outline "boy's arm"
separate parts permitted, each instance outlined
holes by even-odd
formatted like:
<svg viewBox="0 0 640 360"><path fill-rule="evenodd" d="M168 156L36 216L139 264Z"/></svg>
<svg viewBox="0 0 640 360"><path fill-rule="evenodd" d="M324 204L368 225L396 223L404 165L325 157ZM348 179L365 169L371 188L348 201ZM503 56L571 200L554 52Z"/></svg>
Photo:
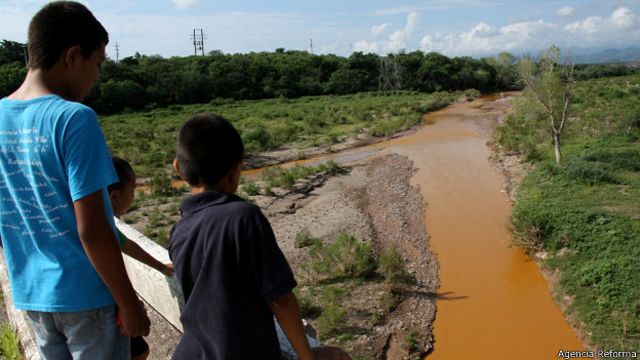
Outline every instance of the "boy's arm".
<svg viewBox="0 0 640 360"><path fill-rule="evenodd" d="M314 360L327 359L348 360L352 359L347 354L339 348L329 347L316 348L311 349L306 336L297 299L294 293L290 291L277 300L269 304L270 307L282 329L300 360Z"/></svg>
<svg viewBox="0 0 640 360"><path fill-rule="evenodd" d="M172 264L164 264L159 261L152 256L136 243L132 240L128 240L122 247L122 252L139 261L155 269L165 275L170 277L173 276L174 271L173 270Z"/></svg>
<svg viewBox="0 0 640 360"><path fill-rule="evenodd" d="M90 261L108 288L118 305L122 324L121 333L131 336L149 335L150 322L143 305L135 293L126 272L117 240L104 209L102 189L74 202L74 208L77 220L78 231L82 245Z"/></svg>

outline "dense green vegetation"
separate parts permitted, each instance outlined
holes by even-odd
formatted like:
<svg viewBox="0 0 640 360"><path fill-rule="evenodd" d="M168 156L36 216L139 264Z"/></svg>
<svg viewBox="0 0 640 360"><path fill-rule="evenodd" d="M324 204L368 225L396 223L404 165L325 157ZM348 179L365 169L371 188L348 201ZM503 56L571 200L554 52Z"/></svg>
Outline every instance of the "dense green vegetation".
<svg viewBox="0 0 640 360"><path fill-rule="evenodd" d="M571 306L578 320L585 322L594 347L601 349L636 350L640 347L640 265L640 202L640 76L632 76L592 80L576 83L572 95L571 120L563 140L563 165L556 165L553 152L552 137L547 127L539 125L549 120L530 101L523 97L514 102L515 112L496 130L495 138L504 151L518 154L533 167L521 185L511 219L516 244L525 246L533 251L545 250L553 256L545 263L562 271L561 290L575 298Z"/></svg>
<svg viewBox="0 0 640 360"><path fill-rule="evenodd" d="M136 55L117 62L108 59L102 64L100 79L84 102L101 114L111 114L127 111L162 108L172 105L207 103L214 99L255 100L283 97L291 99L305 96L328 95L341 95L382 90L405 90L430 93L436 91L453 91L473 88L485 92L513 87L512 65L516 58L505 53L497 58L476 59L469 57L450 58L434 52L426 54L420 51L395 54L381 57L376 54L356 52L347 58L333 55L315 55L302 51L287 51L278 48L276 51L244 54L224 54L219 51L213 51L207 56L174 57L167 59L157 56ZM24 68L24 45L6 40L0 43L0 97L6 96L19 86L26 72Z"/></svg>
<svg viewBox="0 0 640 360"><path fill-rule="evenodd" d="M455 101L471 99L479 95L478 91L470 90L462 92L443 92L428 94L405 91L393 91L353 94L355 95L306 97L291 100L284 98L261 100L213 100L207 104L187 105L173 105L167 108L135 113L100 117L100 122L108 144L113 155L128 159L141 177L151 176L172 162L175 151L175 137L178 129L187 118L201 112L215 113L229 119L240 132L245 144L247 155L286 144L296 143L300 149L317 145L330 145L361 134L385 136L420 122L422 114L445 106Z"/></svg>
<svg viewBox="0 0 640 360"><path fill-rule="evenodd" d="M107 60L102 65L100 79L84 102L101 114L113 114L121 112L209 102L213 99L255 100L283 97L291 99L305 96L354 94L359 92L405 90L429 93L439 91L453 91L473 88L483 92L512 89L517 87L514 66L518 59L514 55L504 52L497 56L478 59L467 57L450 58L435 52L425 53L421 51L405 52L383 56L371 53L355 52L347 58L333 55L315 55L302 51L286 51L281 48L273 52L238 54L225 54L220 51L212 51L206 56L174 57L166 59L156 55L137 55L119 61ZM24 44L5 40L0 43L0 97L8 95L19 86L26 73ZM630 74L635 70L623 66L615 67L602 66L580 68L580 78Z"/></svg>

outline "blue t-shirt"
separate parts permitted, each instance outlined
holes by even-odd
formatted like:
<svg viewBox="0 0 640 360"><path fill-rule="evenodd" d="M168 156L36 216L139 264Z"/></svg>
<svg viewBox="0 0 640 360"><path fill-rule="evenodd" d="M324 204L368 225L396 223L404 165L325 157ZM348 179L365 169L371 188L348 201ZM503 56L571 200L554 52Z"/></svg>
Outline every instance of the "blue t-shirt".
<svg viewBox="0 0 640 360"><path fill-rule="evenodd" d="M114 228L112 211L106 187L118 180L95 112L82 104L67 101L56 95L49 95L25 101L0 99L0 232L7 262L15 307L24 310L59 312L81 311L111 305L115 302L106 286L90 262L80 242L73 202L102 189L106 213Z"/></svg>

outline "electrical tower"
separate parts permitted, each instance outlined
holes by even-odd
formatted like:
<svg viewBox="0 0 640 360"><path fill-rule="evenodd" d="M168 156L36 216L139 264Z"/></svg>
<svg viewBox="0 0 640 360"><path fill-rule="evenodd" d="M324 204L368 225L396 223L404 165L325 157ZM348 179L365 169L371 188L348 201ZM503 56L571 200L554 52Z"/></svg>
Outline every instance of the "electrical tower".
<svg viewBox="0 0 640 360"><path fill-rule="evenodd" d="M310 52L312 56L313 54L313 41L314 40L310 39Z"/></svg>
<svg viewBox="0 0 640 360"><path fill-rule="evenodd" d="M116 42L115 46L116 54L116 62L119 62L119 50L120 48L117 42Z"/></svg>
<svg viewBox="0 0 640 360"><path fill-rule="evenodd" d="M191 37L193 41L194 48L194 52L197 57L198 53L198 50L201 50L202 56L205 56L204 47L204 41L206 37L203 33L203 29L194 29L193 35ZM199 30L199 34L197 33Z"/></svg>

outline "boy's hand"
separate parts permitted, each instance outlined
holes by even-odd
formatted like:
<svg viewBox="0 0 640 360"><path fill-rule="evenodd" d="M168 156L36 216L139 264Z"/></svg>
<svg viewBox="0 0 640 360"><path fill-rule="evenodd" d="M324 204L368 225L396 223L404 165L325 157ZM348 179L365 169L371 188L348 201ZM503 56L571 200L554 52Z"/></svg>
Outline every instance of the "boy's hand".
<svg viewBox="0 0 640 360"><path fill-rule="evenodd" d="M123 334L131 337L144 336L148 336L150 331L150 321L148 317L146 309L141 301L137 299L137 304L119 309L119 319L121 324L120 331Z"/></svg>
<svg viewBox="0 0 640 360"><path fill-rule="evenodd" d="M341 349L337 347L317 347L311 349L314 359L315 360L351 360L351 358L346 352Z"/></svg>
<svg viewBox="0 0 640 360"><path fill-rule="evenodd" d="M174 275L174 271L172 262L167 264L164 264L164 267L161 272L166 276L171 277Z"/></svg>

